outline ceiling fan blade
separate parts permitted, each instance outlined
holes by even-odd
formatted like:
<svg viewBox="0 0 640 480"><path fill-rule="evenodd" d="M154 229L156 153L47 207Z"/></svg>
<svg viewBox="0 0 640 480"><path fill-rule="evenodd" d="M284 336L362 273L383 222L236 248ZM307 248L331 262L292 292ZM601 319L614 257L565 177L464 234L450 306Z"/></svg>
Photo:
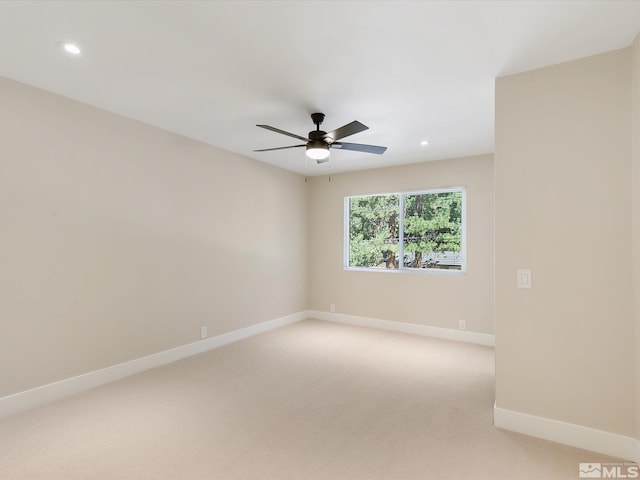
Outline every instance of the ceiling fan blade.
<svg viewBox="0 0 640 480"><path fill-rule="evenodd" d="M302 144L304 145L297 145L281 147L270 148L254 150L254 152L259 152L270 151L287 149L294 148L302 147L306 147L306 144Z"/></svg>
<svg viewBox="0 0 640 480"><path fill-rule="evenodd" d="M368 129L368 127L358 121L354 121L326 134L325 137L327 139L331 139L332 141L336 141L342 138L364 131Z"/></svg>
<svg viewBox="0 0 640 480"><path fill-rule="evenodd" d="M351 143L336 142L331 144L331 148L334 148L348 150L363 152L377 154L382 154L386 151L387 147L371 145Z"/></svg>
<svg viewBox="0 0 640 480"><path fill-rule="evenodd" d="M257 126L274 132L289 136L306 142L310 140L309 139L296 134L292 133L273 127L266 125L255 125Z"/></svg>

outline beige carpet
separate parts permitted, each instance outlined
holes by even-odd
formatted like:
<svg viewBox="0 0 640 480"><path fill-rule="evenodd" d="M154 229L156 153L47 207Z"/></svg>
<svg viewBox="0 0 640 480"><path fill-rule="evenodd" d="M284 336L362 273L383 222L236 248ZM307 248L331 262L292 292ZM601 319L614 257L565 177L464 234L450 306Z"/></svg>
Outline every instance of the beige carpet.
<svg viewBox="0 0 640 480"><path fill-rule="evenodd" d="M113 480L136 479L353 480L404 479L578 479L578 462L616 461L604 456L496 429L491 423L494 398L494 360L492 348L309 320L97 388L60 402L0 420L0 479L108 479Z"/></svg>

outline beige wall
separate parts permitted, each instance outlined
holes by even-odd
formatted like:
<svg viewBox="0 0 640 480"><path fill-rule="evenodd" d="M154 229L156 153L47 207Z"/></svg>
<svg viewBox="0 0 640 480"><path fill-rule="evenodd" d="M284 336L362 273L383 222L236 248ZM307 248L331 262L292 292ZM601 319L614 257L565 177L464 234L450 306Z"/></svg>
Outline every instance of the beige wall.
<svg viewBox="0 0 640 480"><path fill-rule="evenodd" d="M310 307L315 310L329 311L330 304L335 304L338 313L456 329L460 318L467 321L467 330L483 333L493 333L493 159L491 155L457 159L313 178L309 179L310 192L309 209L309 243L310 247L309 278ZM466 275L449 275L377 272L345 271L343 267L344 196L424 189L460 185L467 186L467 245L468 267Z"/></svg>
<svg viewBox="0 0 640 480"><path fill-rule="evenodd" d="M633 234L634 256L634 286L636 342L636 413L637 435L640 440L640 32L632 47L632 148L633 170L632 182L633 200Z"/></svg>
<svg viewBox="0 0 640 480"><path fill-rule="evenodd" d="M496 212L496 405L501 408L631 436L635 434L634 362L631 225L630 48L499 79L496 84L495 192ZM516 289L516 271L519 267L533 269L533 289Z"/></svg>
<svg viewBox="0 0 640 480"><path fill-rule="evenodd" d="M16 392L198 340L201 325L207 325L211 336L306 309L306 189L304 178L167 132L5 79L0 79L0 246L0 397Z"/></svg>

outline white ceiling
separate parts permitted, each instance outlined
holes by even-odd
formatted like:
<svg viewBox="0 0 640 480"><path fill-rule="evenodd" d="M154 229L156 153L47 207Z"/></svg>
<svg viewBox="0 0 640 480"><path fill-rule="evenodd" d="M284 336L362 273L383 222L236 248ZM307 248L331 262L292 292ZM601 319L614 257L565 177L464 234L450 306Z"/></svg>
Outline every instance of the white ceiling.
<svg viewBox="0 0 640 480"><path fill-rule="evenodd" d="M174 132L305 175L315 175L493 152L494 122L494 78L628 46L640 29L640 1L244 1L4 1L0 2L0 74ZM327 114L323 129L329 131L357 119L371 128L343 141L388 146L387 152L382 156L334 149L329 163L319 166L304 157L304 148L254 154L254 149L298 144L295 139L255 127L266 124L304 136L314 127L308 115L316 110ZM77 42L83 53L74 59L62 51L59 44L64 41Z"/></svg>

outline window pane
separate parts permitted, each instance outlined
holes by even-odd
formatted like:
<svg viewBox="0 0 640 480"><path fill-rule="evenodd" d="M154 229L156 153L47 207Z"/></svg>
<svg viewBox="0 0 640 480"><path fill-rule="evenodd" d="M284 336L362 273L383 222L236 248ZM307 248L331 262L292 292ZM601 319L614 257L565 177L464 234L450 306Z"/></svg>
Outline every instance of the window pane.
<svg viewBox="0 0 640 480"><path fill-rule="evenodd" d="M361 267L391 269L399 268L397 256L399 241L399 195L377 195L373 196L353 197L349 198L349 267Z"/></svg>
<svg viewBox="0 0 640 480"><path fill-rule="evenodd" d="M462 192L458 191L447 192L406 195L404 206L404 266L410 268L461 269L462 265Z"/></svg>

